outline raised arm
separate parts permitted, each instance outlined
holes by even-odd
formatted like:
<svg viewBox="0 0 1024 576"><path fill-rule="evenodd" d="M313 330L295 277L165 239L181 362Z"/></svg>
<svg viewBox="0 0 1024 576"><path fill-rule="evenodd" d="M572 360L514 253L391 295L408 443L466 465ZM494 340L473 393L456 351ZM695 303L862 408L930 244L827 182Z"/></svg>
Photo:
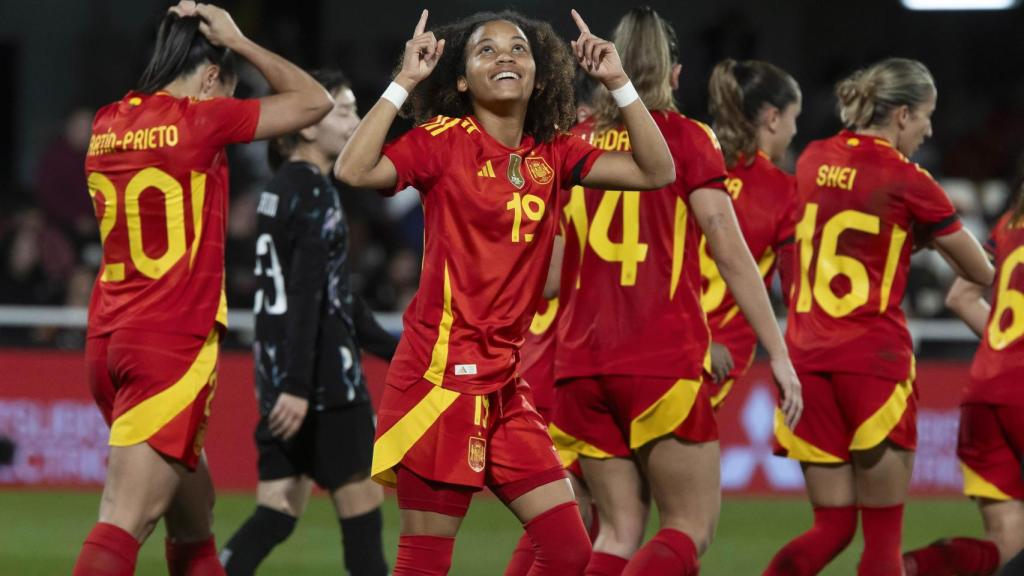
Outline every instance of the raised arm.
<svg viewBox="0 0 1024 576"><path fill-rule="evenodd" d="M624 70L614 44L592 34L589 28L577 11L573 10L572 16L580 31L580 37L572 43L573 52L578 62L587 74L603 83L620 104L621 113L632 148L631 152L614 152L606 153L596 160L591 170L581 183L589 188L609 189L648 190L660 188L675 181L675 165L667 144L645 105L639 98ZM627 105L621 105L630 98L634 98Z"/></svg>
<svg viewBox="0 0 1024 576"><path fill-rule="evenodd" d="M279 56L261 47L243 35L227 12L221 8L208 4L183 1L172 9L182 16L197 16L201 19L199 30L212 44L230 49L249 62L264 76L274 93L260 99L260 115L255 133L254 139L265 139L295 132L320 121L332 108L334 104L330 95L317 81L299 67Z"/></svg>
<svg viewBox="0 0 1024 576"><path fill-rule="evenodd" d="M690 197L693 212L705 236L720 273L746 318L770 356L772 370L782 398L782 410L785 415L786 425L792 430L798 421L803 409L801 386L788 356L788 351L774 316L768 296L758 269L741 233L729 196L720 189L702 188L693 192Z"/></svg>
<svg viewBox="0 0 1024 576"><path fill-rule="evenodd" d="M426 31L428 11L424 9L412 37L405 45L402 68L387 91L363 118L336 161L334 172L338 179L353 187L362 188L384 189L394 187L397 181L397 172L391 161L381 153L388 132L401 106L392 99L396 90L401 101L434 70L443 52L445 40L438 41L432 32Z"/></svg>

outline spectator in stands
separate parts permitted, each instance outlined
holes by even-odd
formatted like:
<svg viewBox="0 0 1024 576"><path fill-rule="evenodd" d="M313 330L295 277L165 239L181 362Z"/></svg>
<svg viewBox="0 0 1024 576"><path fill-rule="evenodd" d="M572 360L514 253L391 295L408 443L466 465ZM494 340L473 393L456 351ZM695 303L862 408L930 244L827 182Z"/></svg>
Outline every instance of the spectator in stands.
<svg viewBox="0 0 1024 576"><path fill-rule="evenodd" d="M78 107L71 112L64 122L63 129L44 150L36 167L35 184L37 202L48 220L73 239L76 245L93 241L97 234L97 226L87 189L83 167L90 138L94 110L87 107Z"/></svg>

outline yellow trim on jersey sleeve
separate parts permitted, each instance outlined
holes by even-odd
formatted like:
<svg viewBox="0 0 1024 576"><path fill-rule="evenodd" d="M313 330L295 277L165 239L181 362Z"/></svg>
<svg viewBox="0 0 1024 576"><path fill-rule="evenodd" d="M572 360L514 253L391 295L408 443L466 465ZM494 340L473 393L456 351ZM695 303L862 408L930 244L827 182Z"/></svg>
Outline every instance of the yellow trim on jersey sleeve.
<svg viewBox="0 0 1024 576"><path fill-rule="evenodd" d="M781 410L776 406L774 418L774 428L775 436L780 445L787 451L787 458L803 462L823 464L830 463L844 463L842 459L815 446L809 442L799 437L785 425L785 418Z"/></svg>
<svg viewBox="0 0 1024 576"><path fill-rule="evenodd" d="M639 415L632 420L630 427L630 448L636 450L648 443L671 433L688 418L698 394L701 385L700 381L683 379L678 379L667 392Z"/></svg>
<svg viewBox="0 0 1024 576"><path fill-rule="evenodd" d="M1015 499L1005 493L992 483L984 479L981 475L974 471L963 462L959 461L963 474L963 492L966 496L982 498L998 501L1007 501Z"/></svg>
<svg viewBox="0 0 1024 576"><path fill-rule="evenodd" d="M565 466L568 466L572 462L567 462L562 453L568 452L587 457L597 459L608 459L613 457L613 455L580 439L575 438L559 428L555 424L551 423L548 428L548 432Z"/></svg>
<svg viewBox="0 0 1024 576"><path fill-rule="evenodd" d="M168 388L146 399L119 416L112 424L109 442L110 446L129 446L145 442L190 405L204 388L209 385L216 369L219 346L219 330L213 329L210 333L196 358L183 376Z"/></svg>
<svg viewBox="0 0 1024 576"><path fill-rule="evenodd" d="M447 364L449 347L449 339L453 322L452 303L452 294L449 273L447 263L445 263L444 272L443 309L441 320L438 329L438 336L432 351L430 364L423 378L437 386L442 385Z"/></svg>
<svg viewBox="0 0 1024 576"><path fill-rule="evenodd" d="M404 456L448 408L460 397L460 393L439 387L434 387L408 412L393 426L381 435L374 444L371 472L372 478L379 483L392 487L396 485L396 475L393 468L399 464Z"/></svg>
<svg viewBox="0 0 1024 576"><path fill-rule="evenodd" d="M912 394L915 371L912 363L910 375L907 380L898 383L890 396L882 406L871 416L860 425L854 433L850 445L850 450L867 450L875 447L885 440L901 419L907 408L908 400Z"/></svg>

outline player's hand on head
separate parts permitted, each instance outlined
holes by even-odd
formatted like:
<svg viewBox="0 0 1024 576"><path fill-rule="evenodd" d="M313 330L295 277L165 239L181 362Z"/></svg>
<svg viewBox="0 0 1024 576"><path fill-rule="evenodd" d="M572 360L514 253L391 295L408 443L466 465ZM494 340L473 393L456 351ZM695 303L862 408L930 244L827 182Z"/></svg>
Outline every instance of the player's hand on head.
<svg viewBox="0 0 1024 576"><path fill-rule="evenodd" d="M771 366L775 382L779 389L781 404L780 408L784 416L785 424L790 430L794 430L798 423L803 411L802 387L791 361L787 356L779 359L771 359Z"/></svg>
<svg viewBox="0 0 1024 576"><path fill-rule="evenodd" d="M715 382L720 384L725 381L734 366L734 361L728 348L716 342L712 342L710 351L712 368L711 373Z"/></svg>
<svg viewBox="0 0 1024 576"><path fill-rule="evenodd" d="M600 81L609 89L616 89L625 85L628 80L623 68L614 43L598 37L593 34L578 12L574 9L570 12L580 32L579 38L571 42L573 53L577 61L587 74Z"/></svg>
<svg viewBox="0 0 1024 576"><path fill-rule="evenodd" d="M423 10L412 37L406 42L403 58L402 67L395 81L408 90L412 89L415 85L429 76L437 65L443 53L445 39L437 40L433 33L426 30L428 11Z"/></svg>
<svg viewBox="0 0 1024 576"><path fill-rule="evenodd" d="M308 400L304 398L287 393L281 393L278 398L268 418L269 429L272 434L285 440L290 440L300 429L308 410Z"/></svg>
<svg viewBox="0 0 1024 576"><path fill-rule="evenodd" d="M198 15L200 19L199 30L211 44L230 48L238 43L244 36L235 23L228 12L221 8L210 4L182 1L178 6L185 4L194 4L194 15Z"/></svg>

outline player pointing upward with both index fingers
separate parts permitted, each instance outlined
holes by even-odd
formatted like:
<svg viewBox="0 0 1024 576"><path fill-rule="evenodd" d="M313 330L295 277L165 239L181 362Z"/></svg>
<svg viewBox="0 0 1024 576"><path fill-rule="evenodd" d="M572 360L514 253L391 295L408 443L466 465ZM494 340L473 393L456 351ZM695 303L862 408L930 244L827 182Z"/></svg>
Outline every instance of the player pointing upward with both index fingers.
<svg viewBox="0 0 1024 576"><path fill-rule="evenodd" d="M564 131L573 124L573 55L548 25L511 12L479 13L428 33L424 10L394 81L361 123L336 163L336 176L351 185L395 191L412 185L421 192L425 216L425 246L421 285L404 318L404 334L388 374L380 408L372 474L377 480L397 487L402 526L395 574L445 574L449 569L454 538L473 493L487 485L525 525L537 552L532 574L582 574L591 548L565 475L541 419L533 407L528 386L518 377L520 346L540 294L550 258L561 196L573 184L651 190L675 180L674 165L663 137L623 71L613 44L593 36L577 13L573 13L581 34L573 44L576 59L589 73L619 95L633 153L604 153ZM385 147L385 135L408 96L410 112L420 125Z"/></svg>

